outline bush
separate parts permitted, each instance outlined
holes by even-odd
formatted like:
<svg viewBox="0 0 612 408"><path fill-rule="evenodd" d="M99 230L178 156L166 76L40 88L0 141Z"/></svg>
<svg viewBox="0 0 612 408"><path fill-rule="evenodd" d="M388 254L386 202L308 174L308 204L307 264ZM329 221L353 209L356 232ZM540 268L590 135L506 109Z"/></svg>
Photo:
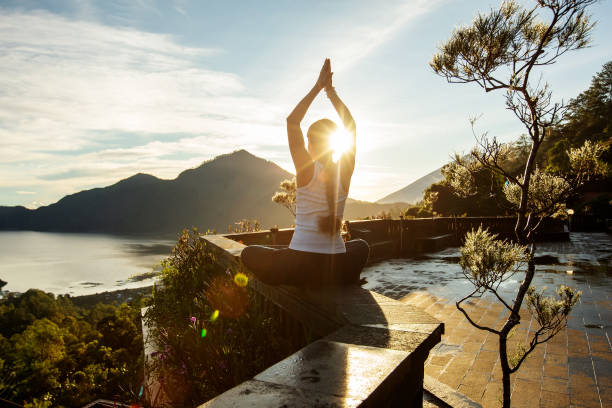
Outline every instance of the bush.
<svg viewBox="0 0 612 408"><path fill-rule="evenodd" d="M157 351L146 357L149 370L161 385L161 397L171 406L195 406L250 378L266 367L276 362L293 351L290 341L279 335L280 327L263 312L263 300L247 287L248 278L238 270L224 269L215 262L215 258L195 229L191 232L183 231L170 257L162 262L161 285L155 286L151 305L145 316L151 329L151 339ZM150 399L155 400L157 395L152 395Z"/></svg>

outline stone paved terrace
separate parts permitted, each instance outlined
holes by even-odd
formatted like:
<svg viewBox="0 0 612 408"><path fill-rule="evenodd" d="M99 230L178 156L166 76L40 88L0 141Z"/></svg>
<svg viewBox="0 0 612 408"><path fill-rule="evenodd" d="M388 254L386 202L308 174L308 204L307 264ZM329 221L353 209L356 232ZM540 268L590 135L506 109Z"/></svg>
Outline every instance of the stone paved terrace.
<svg viewBox="0 0 612 408"><path fill-rule="evenodd" d="M534 284L538 287L547 286L549 293L560 284L572 286L582 291L582 298L571 314L567 328L546 344L538 346L512 379L513 388L512 405L519 407L612 407L612 349L610 341L612 317L612 236L601 233L572 233L569 242L539 244L537 274ZM427 313L444 322L446 330L441 343L431 352L425 368L425 373L487 407L500 406L501 392L501 373L497 351L497 337L473 328L454 306L456 300L468 293L469 285L457 264L459 253L455 247L414 259L390 260L369 266L363 275L369 280L365 287L424 309ZM501 305L485 297L468 306L480 324L500 324L505 315ZM526 313L524 319L512 341L513 346L526 339L533 323ZM502 289L503 296L508 297L523 277L518 273Z"/></svg>

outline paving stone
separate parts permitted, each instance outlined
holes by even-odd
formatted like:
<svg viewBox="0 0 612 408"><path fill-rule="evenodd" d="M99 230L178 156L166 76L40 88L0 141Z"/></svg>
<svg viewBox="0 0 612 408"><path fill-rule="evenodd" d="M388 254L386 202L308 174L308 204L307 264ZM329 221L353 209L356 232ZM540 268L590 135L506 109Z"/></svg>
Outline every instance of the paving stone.
<svg viewBox="0 0 612 408"><path fill-rule="evenodd" d="M525 367L520 366L522 367L517 371L517 376L519 379L533 381L541 381L542 373L542 369L540 368L536 369L532 369Z"/></svg>
<svg viewBox="0 0 612 408"><path fill-rule="evenodd" d="M469 371L462 381L461 386L471 387L479 389L480 394L477 399L480 400L489 381L489 376L477 372Z"/></svg>
<svg viewBox="0 0 612 408"><path fill-rule="evenodd" d="M541 395L540 407L552 407L556 408L569 406L570 402L570 398L568 393L557 393L549 391L542 390Z"/></svg>
<svg viewBox="0 0 612 408"><path fill-rule="evenodd" d="M596 375L600 386L607 386L612 387L612 361L597 358L593 358L592 362L594 366Z"/></svg>
<svg viewBox="0 0 612 408"><path fill-rule="evenodd" d="M512 406L521 406L527 403L527 406L538 406L540 397L541 387L539 382L535 381L523 380L519 378L515 382L512 394L511 393Z"/></svg>
<svg viewBox="0 0 612 408"><path fill-rule="evenodd" d="M605 407L606 406L612 406L612 386L601 386L599 389L600 396L601 400Z"/></svg>
<svg viewBox="0 0 612 408"><path fill-rule="evenodd" d="M545 358L545 362L548 362L552 364L561 365L566 365L568 360L567 355L565 354L558 354L547 352Z"/></svg>
<svg viewBox="0 0 612 408"><path fill-rule="evenodd" d="M438 379L440 382L445 384L453 389L457 390L463 378L463 376L459 373L447 372L445 369L440 375Z"/></svg>
<svg viewBox="0 0 612 408"><path fill-rule="evenodd" d="M568 379L568 365L560 365L545 363L544 367L543 376L552 378L556 378L564 380Z"/></svg>
<svg viewBox="0 0 612 408"><path fill-rule="evenodd" d="M487 373L491 373L492 370L498 358L498 353L490 351L482 350L477 356L474 362L471 367L471 371L477 371Z"/></svg>
<svg viewBox="0 0 612 408"><path fill-rule="evenodd" d="M541 388L546 391L558 394L568 394L569 392L568 382L569 381L551 377L544 377L542 380L542 384Z"/></svg>
<svg viewBox="0 0 612 408"><path fill-rule="evenodd" d="M575 377L578 378L581 376L592 378L593 374L593 364L590 357L573 357L570 355L568 362L570 377L573 378Z"/></svg>
<svg viewBox="0 0 612 408"><path fill-rule="evenodd" d="M441 372L444 370L445 366L442 366L434 364L426 364L424 368L424 374L436 379L440 376Z"/></svg>

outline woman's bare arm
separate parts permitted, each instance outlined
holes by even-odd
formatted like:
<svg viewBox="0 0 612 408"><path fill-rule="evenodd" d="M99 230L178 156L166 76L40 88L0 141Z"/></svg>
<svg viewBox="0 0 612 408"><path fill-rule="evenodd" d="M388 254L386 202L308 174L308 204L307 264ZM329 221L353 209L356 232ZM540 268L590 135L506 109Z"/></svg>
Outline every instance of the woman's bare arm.
<svg viewBox="0 0 612 408"><path fill-rule="evenodd" d="M350 185L350 181L355 167L356 143L356 124L349 110L339 97L331 83L331 78L329 83L325 88L326 95L327 95L342 121L345 128L351 136L351 147L340 157L341 173L341 181L347 192Z"/></svg>
<svg viewBox="0 0 612 408"><path fill-rule="evenodd" d="M296 175L298 187L307 184L312 177L313 171L313 160L305 147L304 138L300 125L308 109L317 95L327 84L331 77L331 71L329 59L326 59L321 70L319 77L315 85L309 92L297 105L287 118L287 130L289 147L296 170Z"/></svg>

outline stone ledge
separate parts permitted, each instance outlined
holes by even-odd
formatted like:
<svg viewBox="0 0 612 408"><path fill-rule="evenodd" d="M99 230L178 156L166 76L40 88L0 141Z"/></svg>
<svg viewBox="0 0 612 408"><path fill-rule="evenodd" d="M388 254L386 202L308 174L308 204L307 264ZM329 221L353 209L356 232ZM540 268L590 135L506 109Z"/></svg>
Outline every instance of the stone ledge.
<svg viewBox="0 0 612 408"><path fill-rule="evenodd" d="M408 331L394 330L389 330L385 328L376 328L364 326L354 326L348 325L325 337L324 339L339 342L357 345L383 348L411 353L424 351L426 355L430 351L427 343L431 336L428 334ZM434 343L439 343L439 340Z"/></svg>
<svg viewBox="0 0 612 408"><path fill-rule="evenodd" d="M263 408L310 408L314 407L329 408L338 408L342 407L351 408L360 406L362 401L349 398L345 398L317 393L310 390L307 391L279 384L275 384L256 380L249 380L231 389L198 407L201 408L238 408L242 407Z"/></svg>
<svg viewBox="0 0 612 408"><path fill-rule="evenodd" d="M318 340L257 375L254 379L335 396L356 399L361 401L382 402L386 399L383 390L392 387L394 382L398 383L408 372L407 363L411 353L374 347L359 346L323 340Z"/></svg>
<svg viewBox="0 0 612 408"><path fill-rule="evenodd" d="M203 405L207 407L252 406L260 394L269 403L265 406L282 406L288 400L287 406L299 406L315 396L322 406L418 406L422 403L423 365L431 349L440 341L444 325L420 309L355 286L310 290L284 286L269 286L252 277L249 281L250 287L300 321L324 339L316 341L259 374L252 380L242 384ZM214 235L200 237L216 254L217 262L227 267L240 265L240 254L245 245L223 236ZM256 390L257 398L244 398L245 390Z"/></svg>

